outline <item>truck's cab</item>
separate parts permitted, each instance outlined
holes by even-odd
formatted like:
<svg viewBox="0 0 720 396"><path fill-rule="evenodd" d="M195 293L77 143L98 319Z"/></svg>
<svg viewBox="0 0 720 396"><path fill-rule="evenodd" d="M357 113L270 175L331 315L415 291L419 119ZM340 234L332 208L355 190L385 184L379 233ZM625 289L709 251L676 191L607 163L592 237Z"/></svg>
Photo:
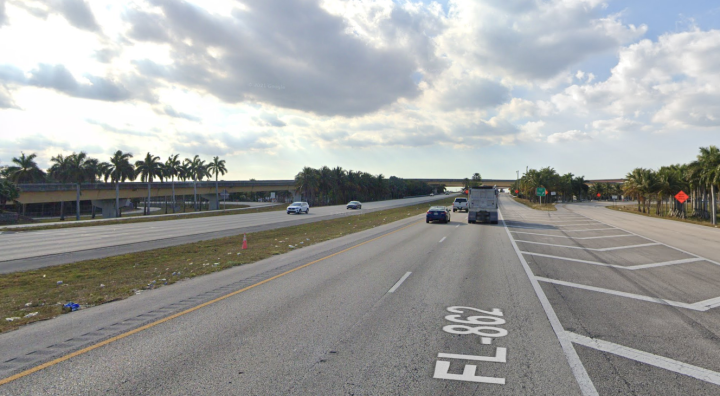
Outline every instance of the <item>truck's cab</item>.
<svg viewBox="0 0 720 396"><path fill-rule="evenodd" d="M479 187L474 187L469 189L468 194L468 223L483 222L488 222L492 224L498 224L498 190L493 186L481 186Z"/></svg>

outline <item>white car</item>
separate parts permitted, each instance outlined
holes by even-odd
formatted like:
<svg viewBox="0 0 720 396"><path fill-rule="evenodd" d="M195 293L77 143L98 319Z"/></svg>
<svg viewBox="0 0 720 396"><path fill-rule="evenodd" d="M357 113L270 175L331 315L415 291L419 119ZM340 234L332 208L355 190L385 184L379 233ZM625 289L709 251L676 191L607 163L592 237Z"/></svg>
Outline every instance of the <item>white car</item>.
<svg viewBox="0 0 720 396"><path fill-rule="evenodd" d="M463 198L459 197L455 199L453 203L453 209L452 207L453 212L465 210L467 213L468 209L468 202L467 198Z"/></svg>
<svg viewBox="0 0 720 396"><path fill-rule="evenodd" d="M309 213L309 204L306 202L295 202L286 208L287 214L295 213L296 214L305 213Z"/></svg>

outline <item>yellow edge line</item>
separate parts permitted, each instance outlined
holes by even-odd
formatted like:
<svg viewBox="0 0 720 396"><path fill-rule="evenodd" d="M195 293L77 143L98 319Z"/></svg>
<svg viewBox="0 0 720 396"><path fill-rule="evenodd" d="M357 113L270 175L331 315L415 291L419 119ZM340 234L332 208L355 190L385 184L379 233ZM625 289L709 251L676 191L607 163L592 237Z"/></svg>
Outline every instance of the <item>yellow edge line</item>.
<svg viewBox="0 0 720 396"><path fill-rule="evenodd" d="M301 269L341 254L366 244L377 240L410 227L418 223L418 221L383 235L361 243L327 256L308 263L254 284L204 303L194 307L148 324L82 349L32 368L9 377L0 380L0 386L4 385L21 378L52 366L124 338L156 326L163 323L190 313L243 292L271 281Z"/></svg>

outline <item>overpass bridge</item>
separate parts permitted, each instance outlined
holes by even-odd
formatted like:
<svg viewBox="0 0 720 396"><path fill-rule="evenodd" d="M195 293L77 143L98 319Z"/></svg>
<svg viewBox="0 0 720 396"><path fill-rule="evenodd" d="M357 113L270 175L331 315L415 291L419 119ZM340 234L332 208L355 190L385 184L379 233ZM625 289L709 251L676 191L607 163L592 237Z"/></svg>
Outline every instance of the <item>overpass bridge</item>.
<svg viewBox="0 0 720 396"><path fill-rule="evenodd" d="M92 201L93 206L100 207L103 212L103 217L115 217L116 184L110 183L79 184L71 183L52 183L38 184L19 184L20 195L17 201L22 204L46 203L75 201L79 193L81 201ZM296 196L295 180L282 180L232 181L218 181L218 189L229 193L248 192L275 192L288 191ZM216 182L211 181L201 182L175 182L175 196L192 195L196 193L209 201L211 208L217 208L219 204L215 195ZM119 198L123 200L135 198L145 198L148 194L148 184L144 182L126 182L118 184ZM415 178L409 178L405 180L411 180L423 182L433 186L464 187L465 179ZM172 196L172 182L153 182L151 186L151 197ZM516 179L485 179L481 181L485 185L494 185L500 188L508 188L514 183ZM600 179L585 181L590 185L601 182L606 183L622 183L624 179Z"/></svg>
<svg viewBox="0 0 720 396"><path fill-rule="evenodd" d="M444 185L447 187L465 187L464 179L407 179L410 180L421 181L434 186ZM509 188L512 184L516 182L516 179L483 179L482 181L483 185L496 186L499 188ZM599 183L622 184L625 179L596 179L594 180L587 180L584 182L590 186Z"/></svg>
<svg viewBox="0 0 720 396"><path fill-rule="evenodd" d="M405 179L407 180L411 180L423 182L434 186L445 185L445 187L464 187L465 185L464 179L440 179L436 178L432 179L422 179L416 178L414 179ZM513 179L483 179L482 181L483 185L496 186L500 188L507 188L511 186L517 180Z"/></svg>
<svg viewBox="0 0 720 396"><path fill-rule="evenodd" d="M115 217L116 209L116 185L112 183L77 184L73 183L52 183L38 184L19 184L20 194L17 201L22 204L47 203L69 201L75 201L79 193L81 201L92 201L92 205L101 208L105 218ZM219 181L217 185L220 192L225 190L229 193L244 192L270 192L289 191L294 194L295 188L295 180L265 180L261 181ZM213 180L203 182L174 182L175 196L192 196L195 192L210 202L210 207L215 209L219 206L215 193L216 184ZM124 182L117 185L120 200L148 197L148 183L142 182ZM151 197L172 196L173 192L172 182L153 182L151 186Z"/></svg>

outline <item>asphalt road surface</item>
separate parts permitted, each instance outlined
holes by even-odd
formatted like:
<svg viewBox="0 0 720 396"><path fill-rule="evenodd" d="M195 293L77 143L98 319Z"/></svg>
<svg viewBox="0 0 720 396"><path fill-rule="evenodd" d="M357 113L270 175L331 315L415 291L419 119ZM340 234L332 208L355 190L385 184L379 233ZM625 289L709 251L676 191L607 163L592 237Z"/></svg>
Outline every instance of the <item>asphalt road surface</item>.
<svg viewBox="0 0 720 396"><path fill-rule="evenodd" d="M419 216L218 273L147 292L122 301L72 313L0 336L0 395L35 394L199 395L212 394L265 395L285 394L510 395L720 395L719 286L718 250L702 244L720 242L720 233L714 229L618 213L588 205L571 205L551 213L534 211L502 197L502 222L498 225L467 224L467 215L455 213L450 224L427 224Z"/></svg>
<svg viewBox="0 0 720 396"><path fill-rule="evenodd" d="M0 234L0 274L33 269L62 264L178 245L211 239L323 220L339 216L351 215L444 199L446 195L438 195L433 197L422 197L363 203L363 210L347 210L345 205L341 205L311 208L309 214L289 215L283 211L236 215L216 216L175 220L45 230Z"/></svg>

